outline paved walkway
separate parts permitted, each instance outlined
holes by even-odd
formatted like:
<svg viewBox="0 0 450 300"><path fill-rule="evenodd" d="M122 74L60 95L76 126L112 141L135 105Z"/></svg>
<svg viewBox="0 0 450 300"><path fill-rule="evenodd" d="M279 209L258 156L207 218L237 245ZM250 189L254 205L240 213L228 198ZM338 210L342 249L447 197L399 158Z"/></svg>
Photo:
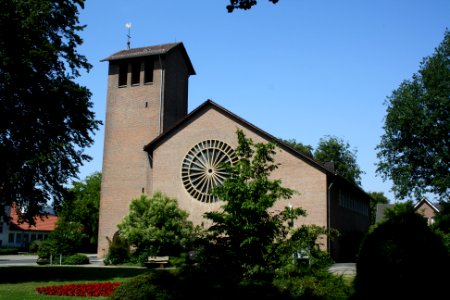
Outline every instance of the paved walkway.
<svg viewBox="0 0 450 300"><path fill-rule="evenodd" d="M330 270L330 272L340 275L355 275L356 273L356 264L354 263L336 263L331 266L329 270Z"/></svg>
<svg viewBox="0 0 450 300"><path fill-rule="evenodd" d="M0 267L5 266L25 266L36 265L37 255L31 255L25 254L27 255L0 255ZM81 265L84 266L104 266L103 261L102 259L97 259L97 258L96 254L86 254L89 258L90 260L90 264L86 265ZM53 258L53 264L58 264L59 262L59 257L57 257Z"/></svg>
<svg viewBox="0 0 450 300"><path fill-rule="evenodd" d="M36 265L37 255L0 255L0 267L5 266L17 266ZM331 266L329 270L333 273L340 275L352 275L356 274L356 263L336 263ZM106 267L103 262L103 259L97 259L96 254L86 254L90 260L90 264L86 265L81 265L88 267ZM55 258L54 262L58 262L60 258Z"/></svg>

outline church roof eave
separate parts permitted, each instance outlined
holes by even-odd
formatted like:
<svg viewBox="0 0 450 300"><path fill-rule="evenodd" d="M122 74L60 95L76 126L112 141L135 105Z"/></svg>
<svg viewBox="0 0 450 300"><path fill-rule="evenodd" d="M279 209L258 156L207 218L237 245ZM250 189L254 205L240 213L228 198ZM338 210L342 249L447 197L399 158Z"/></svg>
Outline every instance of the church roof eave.
<svg viewBox="0 0 450 300"><path fill-rule="evenodd" d="M194 118L205 109L213 107L237 122L257 132L268 140L272 141L279 145L284 150L303 160L304 161L323 172L329 175L335 176L339 176L339 175L331 171L322 164L304 154L299 152L286 143L252 124L226 109L209 99L203 103L169 129L144 146L143 150L152 155L153 150L166 138L175 132Z"/></svg>
<svg viewBox="0 0 450 300"><path fill-rule="evenodd" d="M134 48L119 51L99 61L107 61L114 61L133 58L142 57L153 56L164 55L177 48L179 48L186 62L189 71L189 75L195 75L196 73L194 69L191 61L184 46L182 42L172 43L144 47Z"/></svg>

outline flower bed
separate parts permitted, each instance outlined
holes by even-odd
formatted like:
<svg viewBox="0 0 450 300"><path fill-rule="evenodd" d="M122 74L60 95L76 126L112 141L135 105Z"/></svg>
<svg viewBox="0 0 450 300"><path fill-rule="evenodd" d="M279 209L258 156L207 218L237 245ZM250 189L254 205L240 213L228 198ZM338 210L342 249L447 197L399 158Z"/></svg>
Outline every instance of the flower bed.
<svg viewBox="0 0 450 300"><path fill-rule="evenodd" d="M101 283L97 283L75 284L68 284L56 286L37 287L36 290L39 294L52 295L65 296L100 297L106 297L112 294L116 287L120 286L120 282L105 282Z"/></svg>

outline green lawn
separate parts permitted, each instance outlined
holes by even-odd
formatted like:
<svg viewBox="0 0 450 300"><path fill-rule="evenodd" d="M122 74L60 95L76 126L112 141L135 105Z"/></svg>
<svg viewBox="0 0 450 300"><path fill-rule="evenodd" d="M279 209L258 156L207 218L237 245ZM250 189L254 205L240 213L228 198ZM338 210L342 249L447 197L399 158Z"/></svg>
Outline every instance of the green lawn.
<svg viewBox="0 0 450 300"><path fill-rule="evenodd" d="M69 299L73 300L80 299L103 299L100 297L74 297L52 296L41 295L36 293L36 287L52 285L60 285L70 283L102 282L107 281L121 281L148 271L147 269L122 267L118 268L114 267L102 268L103 267L49 266L29 266L25 267L0 267L0 300L57 299Z"/></svg>
<svg viewBox="0 0 450 300"><path fill-rule="evenodd" d="M74 297L52 296L40 295L35 291L36 287L55 285L62 285L68 283L81 283L94 282L117 281L124 281L130 278L146 272L150 272L150 270L144 268L122 267L90 267L68 266L27 266L23 267L18 266L14 267L0 267L0 300L18 300L51 299L55 300L64 299L69 299L73 300L82 299L105 299L101 297ZM344 280L349 287L354 279L354 275L343 275Z"/></svg>
<svg viewBox="0 0 450 300"><path fill-rule="evenodd" d="M80 299L105 299L102 297L88 297L50 296L38 294L35 290L36 287L52 285L58 285L63 284L69 282L39 282L34 282L16 283L0 284L0 300L25 300L32 299L30 300L39 299L73 299L71 300ZM72 280L71 283L75 283Z"/></svg>

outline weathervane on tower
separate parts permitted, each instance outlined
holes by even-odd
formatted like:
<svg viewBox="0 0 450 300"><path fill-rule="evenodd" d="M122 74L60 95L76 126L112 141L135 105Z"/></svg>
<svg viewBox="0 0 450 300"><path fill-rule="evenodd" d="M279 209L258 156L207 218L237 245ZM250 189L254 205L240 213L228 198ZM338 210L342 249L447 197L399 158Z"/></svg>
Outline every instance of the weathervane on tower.
<svg viewBox="0 0 450 300"><path fill-rule="evenodd" d="M130 38L131 40L130 31L132 25L131 22L127 22L125 25L125 26L128 30L127 39L127 48L130 49Z"/></svg>

